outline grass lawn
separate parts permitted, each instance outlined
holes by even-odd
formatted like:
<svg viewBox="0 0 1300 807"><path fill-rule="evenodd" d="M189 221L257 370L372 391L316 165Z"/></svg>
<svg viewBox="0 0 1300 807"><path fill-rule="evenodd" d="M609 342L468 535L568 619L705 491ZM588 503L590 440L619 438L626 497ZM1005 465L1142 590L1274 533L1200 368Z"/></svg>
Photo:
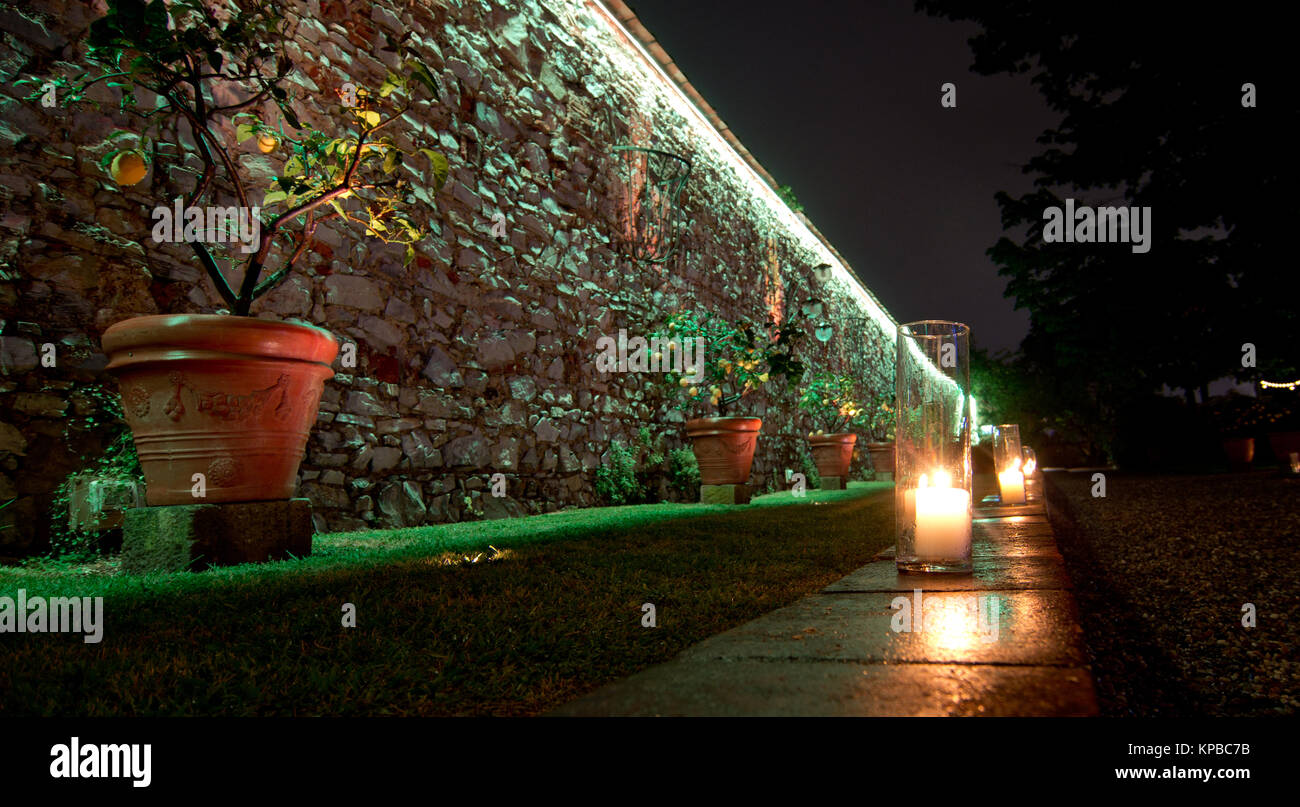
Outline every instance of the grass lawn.
<svg viewBox="0 0 1300 807"><path fill-rule="evenodd" d="M891 483L858 483L847 491L773 494L744 507L667 504L565 511L542 516L411 529L316 536L312 558L186 574L131 576L116 574L110 564L50 564L0 569L0 596L104 596L104 639L87 645L80 634L0 634L0 713L7 715L533 715L672 656L696 642L791 602L852 571L893 541ZM658 628L643 628L641 605L656 605ZM357 628L341 627L343 603L355 604ZM485 553L476 564L461 559Z"/></svg>

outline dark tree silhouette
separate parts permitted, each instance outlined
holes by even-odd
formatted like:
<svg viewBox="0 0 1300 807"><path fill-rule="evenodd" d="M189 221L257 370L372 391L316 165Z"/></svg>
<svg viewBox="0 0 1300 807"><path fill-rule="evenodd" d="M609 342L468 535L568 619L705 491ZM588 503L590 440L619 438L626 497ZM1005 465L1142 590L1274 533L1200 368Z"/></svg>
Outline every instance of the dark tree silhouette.
<svg viewBox="0 0 1300 807"><path fill-rule="evenodd" d="M1025 361L1085 410L1104 433L1120 407L1166 384L1204 395L1208 382L1223 376L1294 378L1298 363L1297 278L1287 241L1298 211L1293 194L1296 160L1289 143L1298 105L1288 64L1294 47L1284 18L1238 2L1201 15L1195 5L1161 9L1130 2L1044 3L917 0L918 9L940 17L976 22L983 30L970 40L976 74L1026 74L1062 120L1038 138L1044 148L1023 167L1035 179L1035 190L1023 196L997 193L1006 235L988 251L1008 280L1006 294L1031 313L1031 330L1022 346ZM1150 205L1153 229L1150 252L1136 255L1124 244L1044 244L1044 209L1071 196L1078 205ZM1259 367L1253 370L1241 367L1242 344L1256 345ZM1246 83L1255 85L1255 108L1242 106Z"/></svg>

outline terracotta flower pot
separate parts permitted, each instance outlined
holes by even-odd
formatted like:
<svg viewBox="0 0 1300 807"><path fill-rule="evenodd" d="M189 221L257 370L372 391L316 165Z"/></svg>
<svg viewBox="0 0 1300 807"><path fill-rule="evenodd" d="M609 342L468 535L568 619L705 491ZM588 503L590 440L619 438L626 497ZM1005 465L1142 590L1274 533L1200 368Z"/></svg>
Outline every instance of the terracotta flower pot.
<svg viewBox="0 0 1300 807"><path fill-rule="evenodd" d="M833 433L813 436L809 438L813 459L821 477L839 477L847 480L857 435L852 433Z"/></svg>
<svg viewBox="0 0 1300 807"><path fill-rule="evenodd" d="M290 499L309 433L316 419L324 382L334 374L330 367L339 347L331 333L317 327L234 316L204 315L159 315L135 318L114 324L103 334L103 349L110 359L108 367L119 379L124 413L132 432L146 480L146 503L152 506L182 504ZM192 494L195 473L203 473L207 496L197 500Z"/></svg>
<svg viewBox="0 0 1300 807"><path fill-rule="evenodd" d="M1254 451L1254 438L1232 438L1222 440L1223 447L1228 458L1229 465L1232 470L1247 470L1253 461Z"/></svg>
<svg viewBox="0 0 1300 807"><path fill-rule="evenodd" d="M895 442L868 443L864 444L870 455L872 467L877 473L893 473L895 468Z"/></svg>
<svg viewBox="0 0 1300 807"><path fill-rule="evenodd" d="M746 484L749 478L758 434L763 420L753 417L694 418L686 423L686 433L693 443L692 447L699 467L701 484L708 485Z"/></svg>
<svg viewBox="0 0 1300 807"><path fill-rule="evenodd" d="M1270 446L1277 461L1285 468L1289 468L1289 457L1292 452L1300 453L1300 431L1286 431L1284 432L1271 432L1268 437Z"/></svg>

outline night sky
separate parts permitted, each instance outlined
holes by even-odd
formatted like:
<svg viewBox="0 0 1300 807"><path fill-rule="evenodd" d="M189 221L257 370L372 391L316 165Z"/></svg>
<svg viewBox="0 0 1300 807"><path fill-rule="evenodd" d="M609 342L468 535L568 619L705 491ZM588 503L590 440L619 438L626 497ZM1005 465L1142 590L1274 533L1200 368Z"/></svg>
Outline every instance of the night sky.
<svg viewBox="0 0 1300 807"><path fill-rule="evenodd" d="M1057 120L1025 76L982 77L969 71L972 58L967 42L978 26L938 19L913 11L912 0L802 0L798 3L746 0L630 0L628 4L693 84L778 183L790 185L808 216L899 321L936 318L968 322L978 347L1014 350L1027 331L1029 315L1003 296L1005 282L985 252L1002 234L994 191L1022 192L1032 187L1019 168L1039 149L1034 138ZM957 109L940 107L941 84L957 84Z"/></svg>

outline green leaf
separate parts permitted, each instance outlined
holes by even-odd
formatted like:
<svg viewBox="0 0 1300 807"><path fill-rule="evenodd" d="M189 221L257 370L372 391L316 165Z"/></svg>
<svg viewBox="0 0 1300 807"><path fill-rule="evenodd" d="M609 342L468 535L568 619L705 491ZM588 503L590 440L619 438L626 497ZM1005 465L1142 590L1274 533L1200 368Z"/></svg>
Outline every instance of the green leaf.
<svg viewBox="0 0 1300 807"><path fill-rule="evenodd" d="M378 125L381 121L381 117L379 113L371 110L358 110L357 115L364 121L368 127L373 127Z"/></svg>
<svg viewBox="0 0 1300 807"><path fill-rule="evenodd" d="M413 77L428 88L433 95L437 95L438 89L436 81L426 66L417 58L412 58L407 60L407 66L412 72Z"/></svg>
<svg viewBox="0 0 1300 807"><path fill-rule="evenodd" d="M412 245L408 244L406 247L404 266L409 266L413 261L415 257L415 251Z"/></svg>
<svg viewBox="0 0 1300 807"><path fill-rule="evenodd" d="M436 193L442 188L448 179L449 171L449 164L445 156L438 152L431 149L423 148L418 150L425 155L429 160L431 168L433 172L433 192Z"/></svg>
<svg viewBox="0 0 1300 807"><path fill-rule="evenodd" d="M402 152L396 149L390 149L384 157L383 166L384 174L392 173L402 161Z"/></svg>
<svg viewBox="0 0 1300 807"><path fill-rule="evenodd" d="M378 92L379 96L386 99L393 91L404 86L405 81L390 70L387 74L386 80L381 86Z"/></svg>
<svg viewBox="0 0 1300 807"><path fill-rule="evenodd" d="M273 190L266 193L262 202L262 207L266 207L274 203L284 200L288 198L288 194L282 190Z"/></svg>
<svg viewBox="0 0 1300 807"><path fill-rule="evenodd" d="M303 175L304 171L304 166L302 160L295 154L286 164L284 170L284 176L289 177L294 177Z"/></svg>
<svg viewBox="0 0 1300 807"><path fill-rule="evenodd" d="M242 142L254 136L255 134L254 125L246 123L241 123L236 128L236 136L237 142L243 143Z"/></svg>
<svg viewBox="0 0 1300 807"><path fill-rule="evenodd" d="M297 129L301 129L302 127L298 119L290 107L286 104L280 104L279 106L283 115L292 128Z"/></svg>

